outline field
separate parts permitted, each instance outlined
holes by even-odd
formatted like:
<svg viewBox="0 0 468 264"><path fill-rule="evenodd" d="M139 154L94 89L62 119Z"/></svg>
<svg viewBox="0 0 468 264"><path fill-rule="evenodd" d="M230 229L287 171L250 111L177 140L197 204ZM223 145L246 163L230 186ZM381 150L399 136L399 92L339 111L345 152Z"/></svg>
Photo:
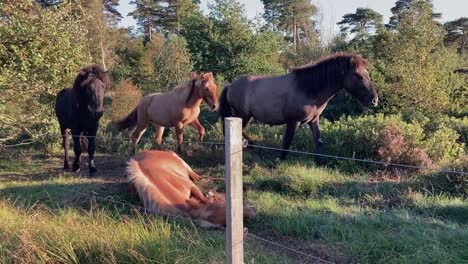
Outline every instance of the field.
<svg viewBox="0 0 468 264"><path fill-rule="evenodd" d="M245 224L250 233L274 242L334 263L468 263L468 200L442 191L440 176L433 175L405 177L400 180L376 179L368 172L362 171L349 172L337 166L319 167L307 156L294 155L284 162L276 160L277 152L247 148L244 157L244 187L246 200L258 209L258 218ZM61 172L61 152L53 151L50 156L36 150L5 150L0 161L0 232L0 263L223 263L225 259L224 246L224 234L221 230L207 231L184 219L147 215L141 210L139 201L130 195L125 179L125 156L99 154L95 161L99 171L98 177L88 178L85 170L79 174ZM197 172L208 178L201 182L202 189L223 192L224 163L223 148L219 146L204 146L189 144L182 156ZM289 251L247 236L245 246L247 263L323 263L318 260Z"/></svg>

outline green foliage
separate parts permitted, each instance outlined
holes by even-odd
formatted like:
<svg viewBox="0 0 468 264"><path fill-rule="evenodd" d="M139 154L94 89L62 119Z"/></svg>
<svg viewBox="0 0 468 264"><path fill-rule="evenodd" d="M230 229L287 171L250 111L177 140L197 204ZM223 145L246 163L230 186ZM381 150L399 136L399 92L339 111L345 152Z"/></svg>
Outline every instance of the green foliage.
<svg viewBox="0 0 468 264"><path fill-rule="evenodd" d="M447 22L443 25L446 30L445 43L449 46L455 46L458 52L462 57L468 48L468 17L463 17L456 20Z"/></svg>
<svg viewBox="0 0 468 264"><path fill-rule="evenodd" d="M160 54L156 58L155 63L157 83L158 87L152 91L165 92L172 91L177 85L188 78L192 68L191 61L191 56L187 48L187 44L184 38L180 37L173 37L163 46Z"/></svg>
<svg viewBox="0 0 468 264"><path fill-rule="evenodd" d="M353 41L362 41L366 39L370 35L376 32L382 28L383 24L383 19L382 15L375 11L369 8L357 8L355 13L345 14L340 22L336 23L340 26L341 33L348 34L348 32L354 35Z"/></svg>
<svg viewBox="0 0 468 264"><path fill-rule="evenodd" d="M399 22L396 32L385 32L377 38L377 44L375 56L376 60L375 67L380 76L374 82L378 90L381 100L383 113L398 113L402 111L420 111L426 113L449 113L452 102L450 102L450 95L454 89L459 88L460 80L452 72L458 62L457 55L442 46L443 36L442 28L432 19L431 10L428 5L423 5L417 17L405 16Z"/></svg>
<svg viewBox="0 0 468 264"><path fill-rule="evenodd" d="M397 142L386 140L382 142L382 137L387 129L392 126L401 130L401 136L403 141L400 149L390 149L394 152L397 151L401 153L396 156L392 156L392 162L397 163L406 163L420 166L421 159L421 155L425 155L422 151L426 153L431 160L437 164L441 164L458 160L464 150L464 144L458 141L460 134L449 128L439 128L431 132L424 130L424 126L416 121L408 123L402 120L401 116L391 116L378 115L374 116L366 116L355 118L343 118L333 123L329 122L323 122L322 127L322 137L324 141L324 152L349 157L357 157L361 158L372 157L378 157L385 158L379 150L397 147Z"/></svg>
<svg viewBox="0 0 468 264"><path fill-rule="evenodd" d="M421 14L425 13L429 8L431 11L430 15L431 19L441 18L442 14L440 13L436 13L432 12L433 7L432 0L397 0L394 7L391 10L392 14L393 14L390 18L390 22L385 26L391 29L395 29L398 27L402 20L413 20L413 19L417 20Z"/></svg>
<svg viewBox="0 0 468 264"><path fill-rule="evenodd" d="M297 47L300 39L310 36L313 32L315 24L311 19L318 11L317 7L309 1L305 0L288 1L282 0L262 0L264 6L265 12L263 17L270 26L273 31L279 31L285 34L287 40L292 41L294 47Z"/></svg>
<svg viewBox="0 0 468 264"><path fill-rule="evenodd" d="M71 11L75 9L73 4L64 4L54 8L42 8L32 0L5 1L0 4L0 17L9 19L0 19L0 94L1 116L0 129L12 138L21 131L37 132L41 130L50 131L55 131L52 107L56 94L60 89L70 86L79 69L86 65L86 56L84 50L85 35L81 28L80 19Z"/></svg>
<svg viewBox="0 0 468 264"><path fill-rule="evenodd" d="M254 32L249 23L243 14L242 8L237 2L227 1L217 1L214 5L210 6L211 12L209 17L205 17L199 14L195 14L185 21L184 29L181 33L186 40L194 63L194 69L213 72L217 75L222 75L227 81L231 81L238 76L246 74L277 74L282 72L279 62L279 58L278 51L281 47L282 41L280 36L270 31Z"/></svg>

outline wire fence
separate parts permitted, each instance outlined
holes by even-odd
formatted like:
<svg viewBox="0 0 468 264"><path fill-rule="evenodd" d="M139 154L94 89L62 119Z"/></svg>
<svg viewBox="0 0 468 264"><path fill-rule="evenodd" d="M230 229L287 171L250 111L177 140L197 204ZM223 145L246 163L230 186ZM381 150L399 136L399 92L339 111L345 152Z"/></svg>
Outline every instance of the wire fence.
<svg viewBox="0 0 468 264"><path fill-rule="evenodd" d="M303 252L270 240L264 238L245 231L244 236L251 239L280 248L293 253L321 262L321 263L334 264L334 262L329 261L319 257ZM137 209L147 213L148 209L141 206L136 205L123 201L112 199L108 197L104 197L96 194L92 194L86 193L69 188L58 186L53 187L58 188L68 192L72 192L80 195L85 196L91 199L96 199L126 206L133 209ZM174 220L181 219L187 220L196 223L202 223L195 219L190 218L187 216L164 213L159 212L158 215L161 215L170 218ZM226 230L225 226L217 225L213 225L213 228L221 229L222 230Z"/></svg>
<svg viewBox="0 0 468 264"><path fill-rule="evenodd" d="M254 144L247 144L246 147L253 148L262 149L281 152L288 152L288 153L305 155L317 157L321 157L330 159L351 161L364 163L378 165L382 165L388 167L398 167L408 169L414 169L432 171L438 173L443 173L458 174L463 175L468 174L468 172L436 168L432 167L411 165L407 164L395 163L364 158L347 157L343 156L324 154L320 153L310 152L295 150L288 149L288 150L280 148L265 146ZM132 137L109 137L95 136L73 135L69 135L72 137L88 137L106 139L113 141L132 140ZM221 141L184 141L183 143L195 144L210 145L224 145L225 143ZM21 142L17 144L3 145L3 148L11 148L34 144L39 141L32 139L28 139L27 141ZM143 138L139 141L151 141L154 139ZM57 135L59 134L54 133L50 135ZM59 135L60 138L63 136Z"/></svg>
<svg viewBox="0 0 468 264"><path fill-rule="evenodd" d="M252 148L291 153L305 155L321 157L332 159L353 161L388 166L425 170L429 170L441 173L451 173L464 175L468 172L433 168L429 167L415 166L406 164L392 163L382 161L378 161L370 159L366 159L325 154L293 150L287 150L279 148L258 145L248 144L247 147ZM318 257L295 249L256 235L246 232L245 237L283 249L293 253L299 255L324 263L334 263L332 262ZM57 186L55 187L89 197L101 200L119 204L147 212L147 210L143 207L128 203L129 202L120 201L97 195L93 195L68 188ZM36 140L30 139L16 144L6 145L2 146L5 148L10 148L19 147L39 142ZM207 142L191 141L184 141L184 143L190 143L214 145L224 145L224 142L218 141ZM94 138L101 138L109 140L131 140L131 137L110 137L94 136ZM165 216L176 219L180 218L182 219L186 219L193 222L197 222L196 220L183 216L158 213ZM70 135L73 137L80 137L84 135ZM220 229L226 229L222 226L216 226ZM154 140L152 139L141 139L144 140Z"/></svg>

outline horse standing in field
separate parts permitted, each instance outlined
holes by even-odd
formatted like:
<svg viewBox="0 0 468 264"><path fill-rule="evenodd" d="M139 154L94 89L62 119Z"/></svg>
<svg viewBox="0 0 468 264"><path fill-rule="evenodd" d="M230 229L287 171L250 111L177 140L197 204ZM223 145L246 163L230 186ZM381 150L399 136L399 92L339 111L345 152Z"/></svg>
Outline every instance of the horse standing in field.
<svg viewBox="0 0 468 264"><path fill-rule="evenodd" d="M147 95L141 99L136 108L125 118L117 122L118 129L121 130L137 126L132 135L133 146L135 151L138 142L149 124L152 123L156 128L156 141L158 149L162 149L162 137L165 127L175 127L178 147L176 151L180 152L183 141L182 131L184 126L188 124L199 131L199 140L203 141L205 130L198 119L200 111L200 104L204 101L213 112L218 107L217 88L213 75L210 73L194 74L190 80L186 81L172 92L166 93L155 93Z"/></svg>
<svg viewBox="0 0 468 264"><path fill-rule="evenodd" d="M80 169L80 156L82 152L80 141L80 135L87 137L88 143L89 173L92 177L97 171L94 163L95 139L99 125L99 120L102 116L104 111L103 102L106 88L110 82L110 77L108 71L105 71L103 67L99 65L93 65L80 70L71 89L67 88L60 91L57 95L55 107L55 111L60 125L60 129L63 140L63 146L65 151L64 166L64 171L69 169L68 159L69 139L67 129L70 129L73 139L73 146L75 154L72 170L77 173Z"/></svg>
<svg viewBox="0 0 468 264"><path fill-rule="evenodd" d="M283 142L283 150L289 149L294 135L301 124L307 123L315 137L316 153L320 153L323 143L320 136L319 125L320 115L327 105L330 99L334 97L339 90L343 88L360 101L365 106L378 106L378 97L376 91L373 87L367 69L369 63L359 55L344 53L339 53L327 57L315 64L303 66L292 70L289 74L275 77L257 76L246 76L236 80L231 84L224 87L220 97L220 115L224 124L224 118L233 116L242 118L243 136L249 141L253 140L244 132L252 117L263 124L278 125L286 124L286 130ZM283 151L280 158L285 160L287 152ZM321 162L318 156L316 161Z"/></svg>
<svg viewBox="0 0 468 264"><path fill-rule="evenodd" d="M172 216L183 216L187 215L198 222L203 227L216 227L226 225L226 208L225 203L218 203L211 201L203 195L199 188L193 182L200 180L201 176L196 173L174 152L152 151L145 151L135 155L127 164L127 178L132 192L137 194L143 203L146 210L153 213L157 213L168 214ZM244 219L252 218L256 216L256 210L249 206L244 206L243 211Z"/></svg>

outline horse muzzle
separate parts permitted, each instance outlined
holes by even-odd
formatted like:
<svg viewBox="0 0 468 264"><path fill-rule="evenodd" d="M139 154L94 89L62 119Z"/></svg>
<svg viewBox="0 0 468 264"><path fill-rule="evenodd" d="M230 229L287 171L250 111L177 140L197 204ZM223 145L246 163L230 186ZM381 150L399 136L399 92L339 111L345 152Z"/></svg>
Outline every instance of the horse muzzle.
<svg viewBox="0 0 468 264"><path fill-rule="evenodd" d="M216 111L217 110L219 105L217 104L213 104L209 105L209 107L211 111Z"/></svg>
<svg viewBox="0 0 468 264"><path fill-rule="evenodd" d="M100 119L103 115L104 112L102 111L99 111L95 112L95 114L96 118Z"/></svg>

